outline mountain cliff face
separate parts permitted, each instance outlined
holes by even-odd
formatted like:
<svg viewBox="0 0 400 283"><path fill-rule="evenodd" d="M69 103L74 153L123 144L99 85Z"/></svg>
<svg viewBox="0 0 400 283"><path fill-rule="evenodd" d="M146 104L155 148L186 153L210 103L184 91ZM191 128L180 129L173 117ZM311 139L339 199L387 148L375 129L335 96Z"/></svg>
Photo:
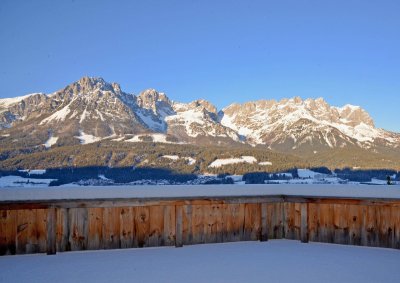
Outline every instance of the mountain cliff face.
<svg viewBox="0 0 400 283"><path fill-rule="evenodd" d="M399 146L399 135L375 128L373 121L366 111L357 106L347 105L341 108L329 106L322 98L302 100L299 96L291 99L284 99L278 102L273 100L265 100L241 104L233 104L223 109L220 113L221 124L231 128L247 138L247 142L254 144L264 144L272 148L283 150L291 150L306 148L315 150L319 149L352 146L367 148L377 144L393 147Z"/></svg>
<svg viewBox="0 0 400 283"><path fill-rule="evenodd" d="M366 111L357 106L347 105L341 108L329 106L322 98L303 100L297 97L280 101L263 100L241 104L231 104L219 112L209 101L197 100L190 103L173 102L165 94L152 89L145 90L137 96L123 92L117 83L106 83L103 79L85 77L52 94L37 93L17 98L0 99L0 138L3 144L23 144L27 146L43 146L47 147L91 143L107 139L114 142L123 142L149 140L172 143L212 144L229 145L239 144L265 147L281 151L307 152L309 153L339 148L354 147L377 150L383 148L398 149L400 142L400 135L376 128L372 119Z"/></svg>

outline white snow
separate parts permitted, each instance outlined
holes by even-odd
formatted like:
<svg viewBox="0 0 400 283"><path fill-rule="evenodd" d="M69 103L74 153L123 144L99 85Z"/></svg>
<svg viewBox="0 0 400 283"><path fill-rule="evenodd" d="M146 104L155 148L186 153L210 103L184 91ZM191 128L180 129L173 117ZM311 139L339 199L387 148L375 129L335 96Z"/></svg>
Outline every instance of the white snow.
<svg viewBox="0 0 400 283"><path fill-rule="evenodd" d="M106 179L105 175L101 174L99 174L98 177L102 180L111 180L107 178Z"/></svg>
<svg viewBox="0 0 400 283"><path fill-rule="evenodd" d="M86 107L82 113L81 117L79 121L79 123L81 123L86 119L87 109Z"/></svg>
<svg viewBox="0 0 400 283"><path fill-rule="evenodd" d="M208 167L217 168L215 167L220 167L224 165L240 163L256 163L257 161L257 159L252 156L242 156L239 158L233 158L221 159L217 159L211 163Z"/></svg>
<svg viewBox="0 0 400 283"><path fill-rule="evenodd" d="M243 242L186 246L182 248L164 247L137 249L109 250L59 253L55 255L49 256L42 254L7 256L0 257L0 282L57 282L61 283L72 282L137 282L192 283L215 282L247 283L258 282L295 282L318 283L356 282L371 283L379 282L392 283L399 283L400 271L398 266L400 261L400 254L398 250L319 243L313 243L303 244L298 241L284 240L271 240L266 242Z"/></svg>
<svg viewBox="0 0 400 283"><path fill-rule="evenodd" d="M64 121L71 111L71 110L69 107L73 102L76 99L74 98L65 106L48 117L42 120L39 124L40 125L41 125L45 124L54 120L58 122L60 121Z"/></svg>
<svg viewBox="0 0 400 283"><path fill-rule="evenodd" d="M186 160L188 165L192 165L195 164L196 161L197 160L191 157L181 157L177 155L164 155L161 157L168 159L170 159L176 161L180 159L181 158Z"/></svg>
<svg viewBox="0 0 400 283"><path fill-rule="evenodd" d="M262 166L271 166L272 164L272 162L266 161L262 162L257 163Z"/></svg>
<svg viewBox="0 0 400 283"><path fill-rule="evenodd" d="M16 187L18 187L18 190L22 188L23 187L39 187L48 186L49 183L55 179L37 179L25 178L18 176L2 176L4 177L0 177L0 188ZM12 190L16 191L16 189L12 188ZM2 200L0 197L0 201Z"/></svg>
<svg viewBox="0 0 400 283"><path fill-rule="evenodd" d="M0 136L5 137L9 137L11 135L9 134L3 134Z"/></svg>
<svg viewBox="0 0 400 283"><path fill-rule="evenodd" d="M5 188L0 191L0 201L17 200L86 199L129 198L148 198L155 197L164 198L187 197L214 197L237 196L269 196L280 195L335 197L358 198L365 198L400 199L400 186L395 185L389 186L351 185L352 184L340 185L321 184L293 185L289 184L275 185L251 185L178 185L160 186L154 185L132 186L88 186L77 188L64 188L58 187L54 188L50 187L37 188L33 189L27 188L19 188L18 190L11 188Z"/></svg>
<svg viewBox="0 0 400 283"><path fill-rule="evenodd" d="M300 178L309 178L313 179L316 177L314 176L321 173L319 173L315 172L308 169L298 169L298 174Z"/></svg>
<svg viewBox="0 0 400 283"><path fill-rule="evenodd" d="M191 157L182 157L188 161L188 165L192 165L196 163L196 159L195 159Z"/></svg>
<svg viewBox="0 0 400 283"><path fill-rule="evenodd" d="M53 145L57 143L58 139L58 137L50 136L48 140L43 144L46 148L49 148Z"/></svg>
<svg viewBox="0 0 400 283"><path fill-rule="evenodd" d="M114 141L122 141L125 137L126 136L121 136L119 137L111 140Z"/></svg>
<svg viewBox="0 0 400 283"><path fill-rule="evenodd" d="M98 137L88 134L86 134L82 131L80 131L80 135L78 136L73 136L78 139L79 139L81 144L88 144L96 142L101 140L103 138Z"/></svg>
<svg viewBox="0 0 400 283"><path fill-rule="evenodd" d="M203 110L200 106L199 108L186 110L186 111L179 112L174 115L172 115L165 117L165 121L169 124L171 123L184 126L188 135L192 137L197 137L199 133L193 130L192 126L198 124L196 125L204 126L203 128L205 129L207 125L205 125L205 120L206 122L204 115Z"/></svg>
<svg viewBox="0 0 400 283"><path fill-rule="evenodd" d="M12 105L13 104L20 102L25 99L31 96L38 94L43 94L41 93L33 93L29 94L22 96L11 98L6 98L0 99L0 107L8 107Z"/></svg>
<svg viewBox="0 0 400 283"><path fill-rule="evenodd" d="M382 130L374 128L374 126L363 123L356 125L351 125L351 121L347 118L355 111L360 111L360 106L346 105L342 108L336 107L329 107L322 98L317 100L308 99L304 101L300 99L284 99L279 102L273 101L263 101L249 102L242 105L233 104L223 109L224 114L221 120L221 124L234 130L246 137L251 144L263 144L262 136L273 133L276 129L283 127L283 131L289 126L301 119L307 119L316 124L315 132L328 127L336 128L348 137L353 138L362 143L372 142L377 138L382 138L392 143L397 142L392 137ZM325 140L330 147L336 146L336 142L331 135L325 132ZM331 114L336 112L337 116L337 120L333 120ZM347 116L341 115L345 111ZM291 136L296 143L296 138Z"/></svg>
<svg viewBox="0 0 400 283"><path fill-rule="evenodd" d="M179 159L179 156L177 155L164 155L161 157L168 159L175 160L175 161Z"/></svg>
<svg viewBox="0 0 400 283"><path fill-rule="evenodd" d="M97 113L101 120L101 121L105 121L105 120L102 114L99 110L96 109L96 113Z"/></svg>
<svg viewBox="0 0 400 283"><path fill-rule="evenodd" d="M45 173L46 173L46 169L34 169L32 170L26 169L22 170L17 170L21 172L26 172L30 175L41 175Z"/></svg>
<svg viewBox="0 0 400 283"><path fill-rule="evenodd" d="M137 111L136 113L145 124L151 129L157 131L164 130L165 126L161 121L161 123L158 121L153 120L152 115L150 112L151 111L148 111L144 113L141 111Z"/></svg>

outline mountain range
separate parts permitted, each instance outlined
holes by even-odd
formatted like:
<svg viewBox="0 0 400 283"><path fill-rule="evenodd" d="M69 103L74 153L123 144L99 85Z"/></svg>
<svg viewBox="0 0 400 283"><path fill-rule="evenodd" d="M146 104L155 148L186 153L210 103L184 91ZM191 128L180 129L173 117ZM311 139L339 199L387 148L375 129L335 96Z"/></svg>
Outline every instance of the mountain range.
<svg viewBox="0 0 400 283"><path fill-rule="evenodd" d="M377 154L398 155L400 151L400 134L376 128L373 120L367 112L359 106L347 105L340 107L331 106L321 98L304 100L298 97L278 101L272 100L262 100L230 105L218 111L216 107L206 100L200 99L187 104L170 100L165 93L159 92L154 89L148 89L137 95L124 92L117 83L108 83L103 78L84 77L79 80L51 94L35 93L19 97L0 99L0 144L9 147L50 149L56 147L81 145L105 141L115 143L142 142L151 141L160 143L228 146L243 146L254 147L303 156L310 156L342 149L354 149Z"/></svg>

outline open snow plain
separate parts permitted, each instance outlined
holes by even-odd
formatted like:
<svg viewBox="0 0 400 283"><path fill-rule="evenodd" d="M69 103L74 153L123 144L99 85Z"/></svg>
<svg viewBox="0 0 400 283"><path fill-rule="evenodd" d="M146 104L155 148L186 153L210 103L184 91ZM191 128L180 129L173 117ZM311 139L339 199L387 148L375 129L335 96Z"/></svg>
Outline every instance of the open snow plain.
<svg viewBox="0 0 400 283"><path fill-rule="evenodd" d="M180 248L171 247L117 250L74 252L60 253L54 256L38 255L5 256L0 258L0 282L140 282L169 282L173 283L186 282L305 282L309 283L350 282L376 283L375 282L396 283L400 281L400 250L315 243L303 244L297 241L281 240L272 240L267 242L244 242L187 246Z"/></svg>

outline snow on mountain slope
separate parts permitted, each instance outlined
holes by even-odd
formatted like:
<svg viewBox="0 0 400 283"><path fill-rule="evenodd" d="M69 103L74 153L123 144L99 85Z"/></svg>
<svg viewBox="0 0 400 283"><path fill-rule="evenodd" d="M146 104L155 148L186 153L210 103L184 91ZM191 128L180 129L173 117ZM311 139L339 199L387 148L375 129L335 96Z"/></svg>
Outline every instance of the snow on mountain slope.
<svg viewBox="0 0 400 283"><path fill-rule="evenodd" d="M36 93L16 98L0 99L0 124L1 136L11 142L23 138L22 132L33 134L40 142L35 145L44 144L47 148L56 143L54 139L49 141L49 134L58 138L57 143L61 145L91 142L113 137L115 142L121 140L136 142L142 142L148 135L155 142L214 144L246 143L254 146L264 145L272 149L285 150L307 150L311 152L321 152L325 149L340 148L351 146L370 148L378 145L393 148L400 148L400 135L375 128L373 120L366 111L357 106L347 105L340 107L332 107L321 98L303 100L298 97L279 101L271 100L263 100L241 104L232 104L220 111L208 101L200 99L189 103L173 102L163 93L150 88L136 95L123 92L117 83L108 83L101 78L84 77L79 80L51 94ZM128 134L131 138L125 139Z"/></svg>
<svg viewBox="0 0 400 283"><path fill-rule="evenodd" d="M18 103L27 98L34 95L39 94L43 94L41 93L33 93L22 96L12 98L8 98L0 99L0 108L5 108L9 107L14 104Z"/></svg>
<svg viewBox="0 0 400 283"><path fill-rule="evenodd" d="M171 130L178 128L183 129L186 135L192 138L195 138L199 136L208 136L213 137L228 138L234 141L239 141L239 137L235 131L220 124L218 120L217 110L212 104L204 100L197 100L187 104L179 103L174 103L173 107L176 114L165 117L165 120Z"/></svg>
<svg viewBox="0 0 400 283"><path fill-rule="evenodd" d="M242 156L239 158L234 158L218 159L214 160L208 167L216 168L219 167L226 165L240 163L251 163L249 164L256 163L257 161L257 159L255 157L251 156Z"/></svg>
<svg viewBox="0 0 400 283"><path fill-rule="evenodd" d="M223 109L220 113L221 124L236 131L247 138L248 142L255 144L266 144L270 145L286 143L291 143L294 148L306 143L312 145L318 142L322 143L331 148L351 144L358 142L367 147L368 143L372 143L377 139L382 139L388 143L399 142L398 136L395 138L390 134L380 129L375 129L373 121L366 111L357 106L347 105L341 108L330 106L321 98L315 100L311 99L303 100L298 97L290 99L284 99L278 102L273 100L269 101L264 100L245 103L241 105L237 104L233 104Z"/></svg>

